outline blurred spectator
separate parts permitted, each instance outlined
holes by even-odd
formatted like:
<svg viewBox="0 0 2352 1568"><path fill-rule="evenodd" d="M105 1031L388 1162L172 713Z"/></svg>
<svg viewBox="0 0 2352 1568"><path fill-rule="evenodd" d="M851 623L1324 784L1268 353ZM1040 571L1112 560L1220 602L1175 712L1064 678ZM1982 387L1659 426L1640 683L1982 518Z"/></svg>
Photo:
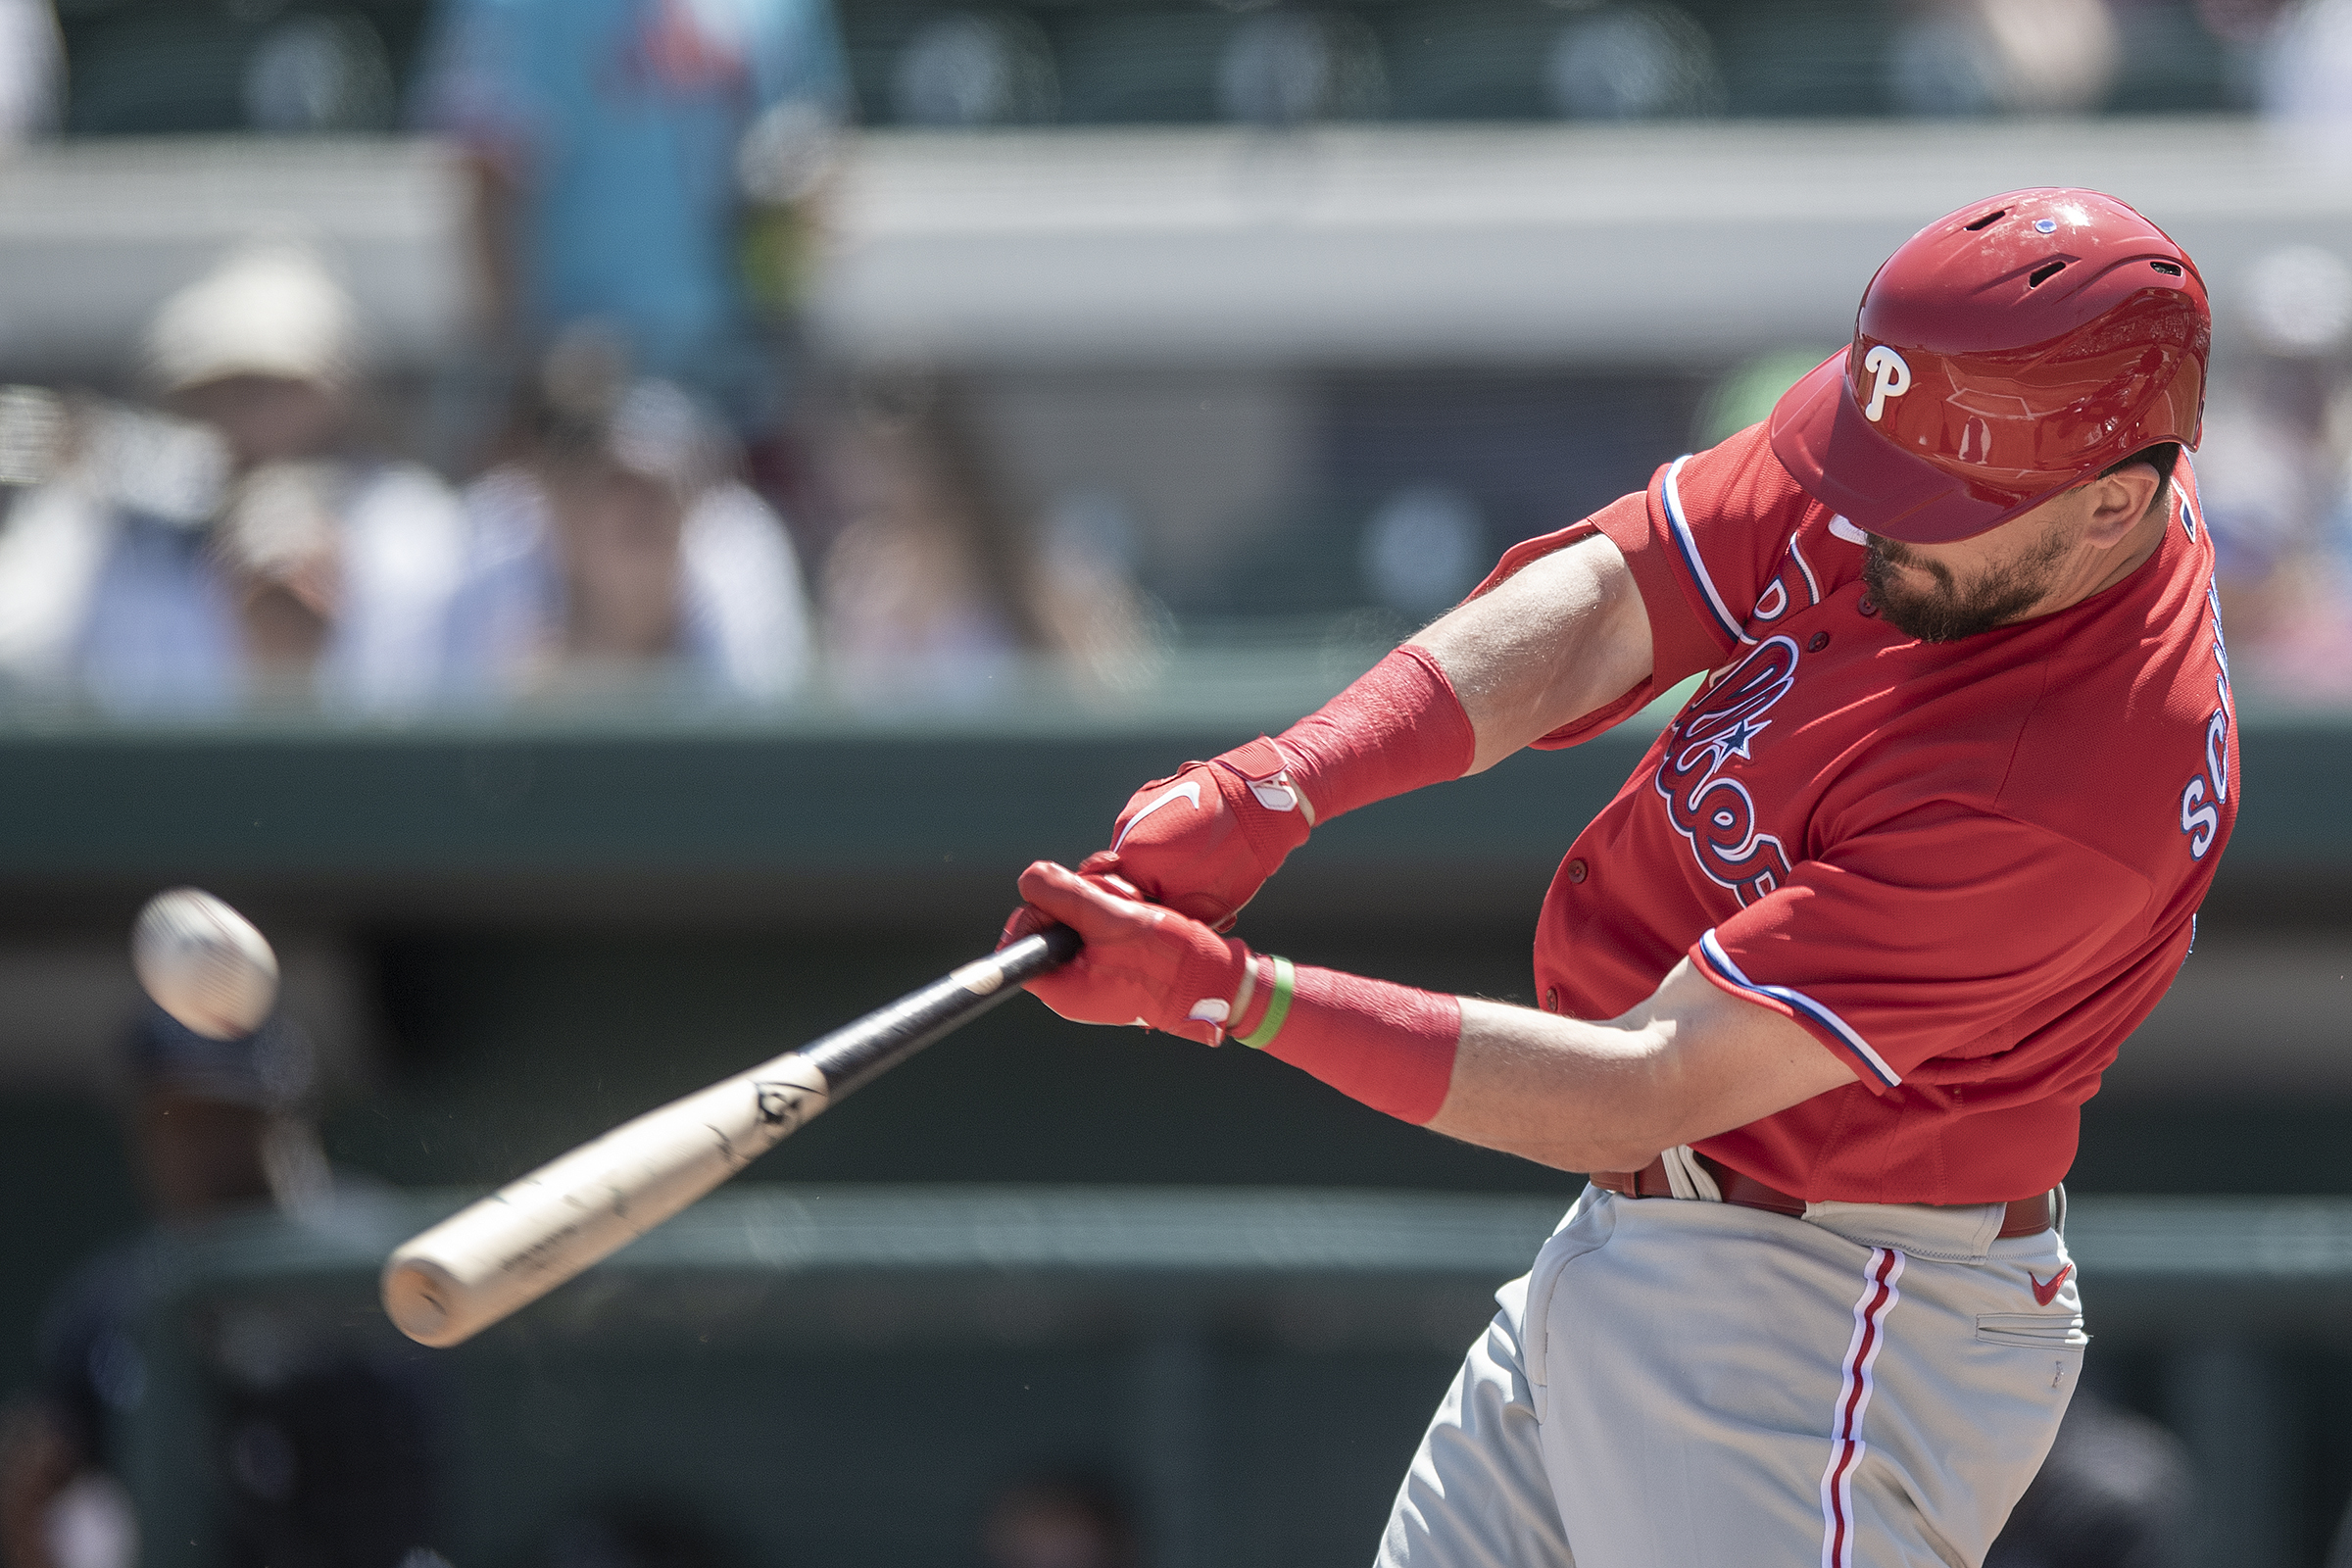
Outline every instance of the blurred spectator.
<svg viewBox="0 0 2352 1568"><path fill-rule="evenodd" d="M2239 297L2222 302L2231 315L2233 355L2218 363L2201 444L2194 458L2207 519L2217 550L2217 580L2231 640L2233 676L2243 688L2264 698L2340 704L2352 700L2352 268L2332 253L2298 245L2264 256L2249 270Z"/></svg>
<svg viewBox="0 0 2352 1568"><path fill-rule="evenodd" d="M364 16L354 12L323 15L299 11L276 19L255 41L239 82L245 122L257 130L280 133L349 133L386 130L394 120L391 67L381 38Z"/></svg>
<svg viewBox="0 0 2352 1568"><path fill-rule="evenodd" d="M61 119L64 77L64 62L56 17L50 0L0 0L0 146L11 145L54 129Z"/></svg>
<svg viewBox="0 0 2352 1568"><path fill-rule="evenodd" d="M474 182L473 236L491 328L527 364L571 324L594 319L617 336L642 372L690 385L749 430L766 427L775 414L773 351L752 332L757 317L788 315L801 262L790 216L820 180L849 94L833 20L824 0L443 0L420 102L426 122L461 139Z"/></svg>
<svg viewBox="0 0 2352 1568"><path fill-rule="evenodd" d="M1051 122L1057 112L1059 88L1051 43L1034 21L1017 12L954 11L935 17L918 28L897 57L892 72L891 108L899 122L918 125L964 126Z"/></svg>
<svg viewBox="0 0 2352 1568"><path fill-rule="evenodd" d="M1484 577L1494 551L1488 543L1488 527L1473 497L1459 488L1440 483L1406 485L1384 500L1367 521L1358 551L1365 581L1377 602L1422 623L1458 604Z"/></svg>
<svg viewBox="0 0 2352 1568"><path fill-rule="evenodd" d="M1556 34L1545 66L1545 82L1553 109L1565 118L1625 120L1718 113L1723 108L1724 92L1708 34L1686 13L1668 5L1607 5L1570 20Z"/></svg>
<svg viewBox="0 0 2352 1568"><path fill-rule="evenodd" d="M1136 1532L1125 1502L1113 1486L1091 1476L1073 1475L1037 1478L1006 1488L989 1506L982 1529L983 1557L989 1568L1135 1568L1141 1558Z"/></svg>
<svg viewBox="0 0 2352 1568"><path fill-rule="evenodd" d="M1368 119L1378 116L1386 106L1387 87L1377 39L1363 21L1341 12L1313 13L1277 8L1245 18L1225 42L1217 66L1217 101L1225 119L1266 126L1293 125L1312 121Z"/></svg>
<svg viewBox="0 0 2352 1568"><path fill-rule="evenodd" d="M232 1214L274 1206L299 1223L331 1223L339 1200L308 1114L315 1061L307 1038L280 1016L246 1038L216 1042L193 1033L147 1005L131 1037L132 1139L159 1232L95 1256L55 1294L42 1337L40 1389L0 1419L0 1559L9 1568L129 1568L139 1560L134 1515L122 1481L127 1419L143 1403L149 1380L140 1321L170 1233L191 1233ZM315 1563L321 1568L446 1568L430 1548L435 1501L430 1437L432 1396L413 1373L342 1349L295 1314L249 1306L224 1311L210 1325L205 1349L218 1396L218 1459L228 1483L221 1525L226 1568Z"/></svg>
<svg viewBox="0 0 2352 1568"><path fill-rule="evenodd" d="M444 678L450 691L479 698L684 685L710 695L764 700L788 694L806 675L808 638L801 572L791 544L776 516L730 472L731 445L684 391L667 381L629 379L624 354L599 334L582 330L551 354L534 394L529 453L478 479L466 493L477 552L474 565L452 605L444 648Z"/></svg>
<svg viewBox="0 0 2352 1568"><path fill-rule="evenodd" d="M969 702L1011 679L1026 657L1056 661L1083 683L1114 687L1152 652L1146 641L1150 617L1131 585L1123 542L1111 537L1101 508L1067 507L1042 537L994 466L967 392L953 376L902 373L875 375L858 390L847 426L834 444L836 487L848 523L827 557L822 597L826 656L836 687L852 700L865 704Z"/></svg>
<svg viewBox="0 0 2352 1568"><path fill-rule="evenodd" d="M2175 1568L2187 1562L2193 1490L2188 1455L2179 1439L2156 1422L2113 1404L2085 1388L2076 1391L2050 1453L1984 1560L1984 1568Z"/></svg>
<svg viewBox="0 0 2352 1568"><path fill-rule="evenodd" d="M1897 34L1890 57L1891 96L1903 112L1926 116L2078 113L2098 109L2115 81L2121 56L2119 30L2106 0L1927 0Z"/></svg>
<svg viewBox="0 0 2352 1568"><path fill-rule="evenodd" d="M244 701L280 695L376 710L412 706L429 688L434 628L463 563L462 523L453 496L426 470L353 450L361 366L352 305L316 256L297 244L249 245L165 304L147 332L145 371L175 416L167 418L90 402L62 422L48 481L13 508L0 543L0 670L30 686L67 684L118 712L216 711ZM36 431L42 422L27 410L18 423Z"/></svg>
<svg viewBox="0 0 2352 1568"><path fill-rule="evenodd" d="M2261 97L2265 114L2301 146L2342 160L2352 157L2352 0L2302 0L2282 8L2273 30L2262 74Z"/></svg>

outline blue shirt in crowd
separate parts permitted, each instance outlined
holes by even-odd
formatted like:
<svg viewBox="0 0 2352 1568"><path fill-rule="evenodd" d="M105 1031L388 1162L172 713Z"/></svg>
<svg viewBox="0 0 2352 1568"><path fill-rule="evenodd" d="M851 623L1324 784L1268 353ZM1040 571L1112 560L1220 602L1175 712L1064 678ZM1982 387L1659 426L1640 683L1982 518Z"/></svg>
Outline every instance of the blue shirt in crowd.
<svg viewBox="0 0 2352 1568"><path fill-rule="evenodd" d="M796 102L837 119L847 107L847 78L827 0L443 0L435 56L423 89L424 118L507 169L526 196L518 261L530 325L542 339L584 318L607 320L626 335L639 371L709 385L715 368L740 358L747 318L738 270L737 153L744 133L765 111Z"/></svg>

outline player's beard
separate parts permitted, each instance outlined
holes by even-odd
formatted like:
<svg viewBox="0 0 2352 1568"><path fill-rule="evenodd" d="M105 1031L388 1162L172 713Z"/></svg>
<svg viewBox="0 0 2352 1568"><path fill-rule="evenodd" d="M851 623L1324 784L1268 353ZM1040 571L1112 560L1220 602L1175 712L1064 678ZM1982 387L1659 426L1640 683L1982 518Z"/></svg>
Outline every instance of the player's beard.
<svg viewBox="0 0 2352 1568"><path fill-rule="evenodd" d="M1883 617L1898 630L1929 643L1946 643L1972 637L2018 618L2046 596L2071 546L2064 528L2055 524L2035 545L1961 583L1944 564L1918 555L1897 541L1872 534L1862 577ZM1907 587L1894 569L1905 565L1927 573L1933 585L1923 591Z"/></svg>

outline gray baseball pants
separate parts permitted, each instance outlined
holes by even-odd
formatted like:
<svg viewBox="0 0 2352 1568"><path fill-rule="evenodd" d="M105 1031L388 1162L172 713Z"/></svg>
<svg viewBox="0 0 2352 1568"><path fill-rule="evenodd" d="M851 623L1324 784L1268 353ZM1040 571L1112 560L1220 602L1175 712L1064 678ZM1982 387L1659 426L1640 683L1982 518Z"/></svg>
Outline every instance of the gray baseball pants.
<svg viewBox="0 0 2352 1568"><path fill-rule="evenodd" d="M1402 1482L1378 1556L1379 1568L1878 1568L1979 1564L2046 1454L2077 1381L2086 1337L2071 1263L2058 1231L1999 1241L2002 1208L1814 1203L1803 1219L1699 1200L1630 1199L1589 1188L1524 1276L1496 1293L1500 1310L1468 1354Z"/></svg>

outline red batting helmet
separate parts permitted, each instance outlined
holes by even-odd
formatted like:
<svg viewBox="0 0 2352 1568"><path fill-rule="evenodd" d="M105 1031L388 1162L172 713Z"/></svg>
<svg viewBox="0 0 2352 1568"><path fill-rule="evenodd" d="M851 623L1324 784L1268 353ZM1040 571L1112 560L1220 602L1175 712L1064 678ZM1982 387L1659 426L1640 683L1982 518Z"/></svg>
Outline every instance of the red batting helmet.
<svg viewBox="0 0 2352 1568"><path fill-rule="evenodd" d="M1965 538L1994 527L2154 444L2198 442L2211 330L2204 282L2186 254L2151 222L2116 199L2086 190L2040 187L1977 202L1923 228L1881 267L1864 293L1851 349L1819 366L1780 399L1769 424L1772 449L1805 490L1864 529L1902 541L1927 545Z"/></svg>

